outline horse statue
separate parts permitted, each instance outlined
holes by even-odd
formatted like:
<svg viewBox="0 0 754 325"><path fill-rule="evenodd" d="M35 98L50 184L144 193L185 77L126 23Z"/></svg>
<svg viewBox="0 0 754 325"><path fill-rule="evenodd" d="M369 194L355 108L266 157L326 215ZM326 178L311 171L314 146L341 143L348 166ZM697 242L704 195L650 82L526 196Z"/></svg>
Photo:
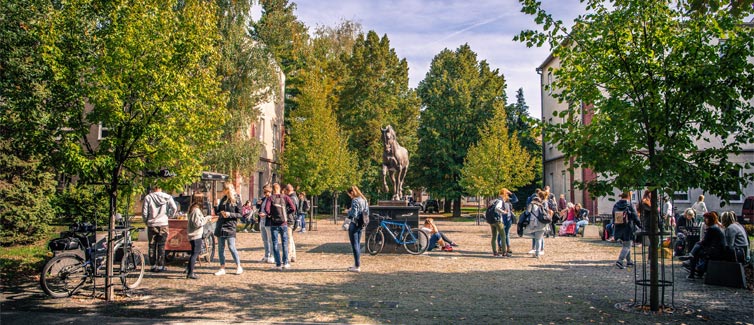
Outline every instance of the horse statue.
<svg viewBox="0 0 754 325"><path fill-rule="evenodd" d="M389 124L386 128L381 128L382 136L382 141L384 145L382 169L384 191L389 192L389 188L385 178L390 172L390 177L392 181L394 191L393 200L400 200L402 197L402 188L409 164L408 151L397 142L395 130Z"/></svg>

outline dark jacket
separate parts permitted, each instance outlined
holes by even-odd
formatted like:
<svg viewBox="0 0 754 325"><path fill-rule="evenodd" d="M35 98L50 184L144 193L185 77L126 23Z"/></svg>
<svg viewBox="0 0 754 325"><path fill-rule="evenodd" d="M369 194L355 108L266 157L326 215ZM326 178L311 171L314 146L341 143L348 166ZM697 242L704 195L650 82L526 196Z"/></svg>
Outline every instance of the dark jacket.
<svg viewBox="0 0 754 325"><path fill-rule="evenodd" d="M726 245L725 236L722 230L716 225L706 228L705 234L702 240L698 244L702 246L703 250L702 256L712 260L717 260L724 259L723 249Z"/></svg>
<svg viewBox="0 0 754 325"><path fill-rule="evenodd" d="M288 195L280 194L273 194L264 202L264 206L263 210L268 217L266 219L266 226L287 226L287 222L286 218L283 218L285 222L281 225L272 225L270 216L271 212L272 202L275 197L278 196L282 197L285 202L287 206L286 209L286 213L289 215L295 215L296 211L296 207L294 203Z"/></svg>
<svg viewBox="0 0 754 325"><path fill-rule="evenodd" d="M614 206L612 210L612 214L614 226L615 238L617 240L628 241L634 239L634 225L641 227L641 222L638 218L636 211L633 207L628 201L621 199ZM624 211L627 209L628 211L628 222L621 224L615 224L615 215L617 211Z"/></svg>
<svg viewBox="0 0 754 325"><path fill-rule="evenodd" d="M240 196L236 195L236 204L231 203L227 196L223 196L216 210L218 215L219 216L221 211L226 211L227 213L226 217L220 217L218 219L215 232L215 235L230 237L236 237L236 230L237 222L242 216L242 205Z"/></svg>

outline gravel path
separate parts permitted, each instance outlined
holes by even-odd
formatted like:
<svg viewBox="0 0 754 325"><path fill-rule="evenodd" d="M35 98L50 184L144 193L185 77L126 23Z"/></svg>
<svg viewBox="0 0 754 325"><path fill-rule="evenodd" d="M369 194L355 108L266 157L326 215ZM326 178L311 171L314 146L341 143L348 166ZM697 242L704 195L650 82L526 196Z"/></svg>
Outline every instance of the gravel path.
<svg viewBox="0 0 754 325"><path fill-rule="evenodd" d="M438 227L461 245L452 252L435 251L418 256L390 253L362 256L362 273L345 272L352 260L346 232L332 222L321 220L318 231L294 234L299 256L292 269L281 272L273 269L273 265L258 262L263 255L259 233L239 233L238 246L245 272L241 275L214 276L217 264L198 266L199 280L186 280L183 271L184 258L173 262L166 273L148 273L140 288L134 291L132 297L118 296L115 302L107 303L83 290L75 297L63 299L48 299L34 281L12 287L2 286L0 324L20 323L35 314L64 322L102 323L101 318L107 317L107 323L169 322L173 323L234 322L375 323L421 324L430 323L572 324L692 324L699 323L754 324L754 293L747 290L704 285L701 280L689 281L677 263L674 301L678 311L672 314L647 314L617 310L616 304L627 303L634 298L634 269L617 269L613 264L620 249L618 244L602 242L597 238L546 238L545 255L538 260L526 254L531 247L531 239L513 237L513 258L496 258L491 255L489 226L466 222L437 221Z"/></svg>

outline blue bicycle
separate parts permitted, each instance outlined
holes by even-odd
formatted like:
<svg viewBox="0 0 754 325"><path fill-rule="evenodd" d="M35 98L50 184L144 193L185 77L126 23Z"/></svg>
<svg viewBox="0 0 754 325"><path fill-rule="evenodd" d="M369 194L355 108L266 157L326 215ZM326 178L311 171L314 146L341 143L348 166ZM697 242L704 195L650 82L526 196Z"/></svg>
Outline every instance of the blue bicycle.
<svg viewBox="0 0 754 325"><path fill-rule="evenodd" d="M380 223L377 229L369 237L366 243L367 251L372 255L376 255L380 253L384 247L385 243L385 232L390 235L397 244L402 245L410 254L417 255L424 253L428 246L429 241L427 233L416 228L410 228L408 224L404 221L386 221L390 218L374 215Z"/></svg>

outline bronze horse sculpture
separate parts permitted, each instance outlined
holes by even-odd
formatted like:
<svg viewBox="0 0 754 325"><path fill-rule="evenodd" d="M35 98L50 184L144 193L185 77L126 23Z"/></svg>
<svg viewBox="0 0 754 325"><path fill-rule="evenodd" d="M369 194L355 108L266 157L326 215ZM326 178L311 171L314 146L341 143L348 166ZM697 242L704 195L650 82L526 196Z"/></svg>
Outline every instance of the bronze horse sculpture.
<svg viewBox="0 0 754 325"><path fill-rule="evenodd" d="M389 192L389 188L386 179L389 172L392 182L394 191L393 200L400 200L402 197L402 188L409 164L408 151L397 142L395 130L389 124L386 128L381 128L382 136L382 141L384 145L382 169L384 191Z"/></svg>

